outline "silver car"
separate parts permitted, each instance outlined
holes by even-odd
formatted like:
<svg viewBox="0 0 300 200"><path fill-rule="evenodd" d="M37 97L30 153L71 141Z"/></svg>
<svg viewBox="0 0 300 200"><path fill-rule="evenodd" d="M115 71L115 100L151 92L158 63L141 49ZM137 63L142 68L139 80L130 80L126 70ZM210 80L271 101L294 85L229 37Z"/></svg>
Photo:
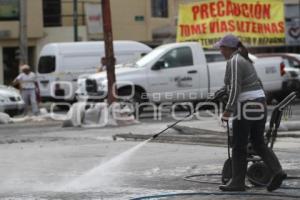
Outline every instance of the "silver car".
<svg viewBox="0 0 300 200"><path fill-rule="evenodd" d="M3 112L8 114L11 116L18 115L24 113L25 105L25 104L18 90L12 87L4 86L6 85L0 85L0 112Z"/></svg>

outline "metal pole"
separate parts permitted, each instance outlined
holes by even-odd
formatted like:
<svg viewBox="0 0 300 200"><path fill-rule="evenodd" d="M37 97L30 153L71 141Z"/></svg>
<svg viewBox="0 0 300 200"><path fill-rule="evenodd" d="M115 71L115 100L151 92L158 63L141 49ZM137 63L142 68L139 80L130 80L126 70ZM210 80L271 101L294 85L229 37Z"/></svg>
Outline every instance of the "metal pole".
<svg viewBox="0 0 300 200"><path fill-rule="evenodd" d="M116 94L115 83L115 62L113 46L113 40L112 27L111 18L110 1L108 0L102 0L102 4L103 22L104 38L105 48L106 66L107 70L108 88L108 103L109 105L114 102L117 98L113 95Z"/></svg>
<svg viewBox="0 0 300 200"><path fill-rule="evenodd" d="M19 23L19 46L20 56L19 63L20 65L27 64L28 64L28 51L27 26L27 0L20 0L19 3L20 8Z"/></svg>
<svg viewBox="0 0 300 200"><path fill-rule="evenodd" d="M78 41L78 0L73 0L73 19L74 35L74 40L75 42Z"/></svg>

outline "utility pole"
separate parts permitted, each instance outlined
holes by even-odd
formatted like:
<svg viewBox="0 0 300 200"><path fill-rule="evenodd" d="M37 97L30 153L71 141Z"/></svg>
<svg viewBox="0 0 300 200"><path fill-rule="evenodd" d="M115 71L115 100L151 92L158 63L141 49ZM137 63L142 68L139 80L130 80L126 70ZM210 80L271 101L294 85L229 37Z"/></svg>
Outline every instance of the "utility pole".
<svg viewBox="0 0 300 200"><path fill-rule="evenodd" d="M74 35L74 41L77 42L78 40L78 0L73 0L73 19Z"/></svg>
<svg viewBox="0 0 300 200"><path fill-rule="evenodd" d="M108 85L108 104L111 105L116 99L115 95L113 94L116 94L115 81L116 80L115 75L115 62L113 46L113 40L112 29L111 16L110 1L108 0L102 0L102 4L103 22L104 42L105 44L105 56L107 73Z"/></svg>
<svg viewBox="0 0 300 200"><path fill-rule="evenodd" d="M19 65L28 64L28 51L27 26L27 0L19 0L20 11L19 18L19 52L20 54Z"/></svg>

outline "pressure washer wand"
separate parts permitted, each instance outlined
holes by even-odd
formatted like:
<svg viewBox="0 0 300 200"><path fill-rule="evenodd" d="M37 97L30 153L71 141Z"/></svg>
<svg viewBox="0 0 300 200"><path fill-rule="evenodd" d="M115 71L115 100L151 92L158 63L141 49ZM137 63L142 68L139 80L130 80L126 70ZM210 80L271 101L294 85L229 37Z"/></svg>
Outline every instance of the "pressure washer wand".
<svg viewBox="0 0 300 200"><path fill-rule="evenodd" d="M182 121L183 121L189 117L195 114L195 110L193 113L188 115L172 124L168 126L166 126L168 127L164 129L158 133L157 133L151 137L153 138L151 139L154 139L158 137L159 135L163 133L167 130L173 127L177 124L181 122Z"/></svg>
<svg viewBox="0 0 300 200"><path fill-rule="evenodd" d="M195 108L194 111L190 114L187 115L183 118L168 126L164 129L158 133L154 134L151 139L155 139L156 138L167 130L173 127L177 124L185 120L189 117L190 117L196 113L197 111ZM227 94L227 93L225 88L221 88L221 89L217 91L214 95L214 97L210 99L211 98L207 98L204 102L211 102L217 100L221 98L225 95Z"/></svg>

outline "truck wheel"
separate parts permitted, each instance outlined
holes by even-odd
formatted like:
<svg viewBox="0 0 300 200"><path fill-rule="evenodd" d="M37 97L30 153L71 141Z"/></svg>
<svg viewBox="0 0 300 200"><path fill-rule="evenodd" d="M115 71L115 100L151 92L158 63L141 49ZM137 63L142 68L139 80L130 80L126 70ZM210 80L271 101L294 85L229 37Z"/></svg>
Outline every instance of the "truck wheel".
<svg viewBox="0 0 300 200"><path fill-rule="evenodd" d="M255 163L254 163L248 168L247 173L247 177L250 183L254 185L255 186L266 186L269 182L271 178L271 174L269 168L263 163L265 162L257 162Z"/></svg>
<svg viewBox="0 0 300 200"><path fill-rule="evenodd" d="M231 158L228 158L224 163L222 171L222 176L221 178L222 184L225 184L223 185L227 184L232 177L232 162Z"/></svg>
<svg viewBox="0 0 300 200"><path fill-rule="evenodd" d="M143 111L143 107L139 105L144 102L145 102L142 98L142 92L135 90L133 94L132 94L131 90L127 89L123 89L125 90L119 90L118 93L119 96L124 96L124 98L120 100L123 102L127 105L128 105L131 110L132 110L132 114L136 117L140 115ZM128 96L131 95L131 98L126 98L126 96Z"/></svg>

